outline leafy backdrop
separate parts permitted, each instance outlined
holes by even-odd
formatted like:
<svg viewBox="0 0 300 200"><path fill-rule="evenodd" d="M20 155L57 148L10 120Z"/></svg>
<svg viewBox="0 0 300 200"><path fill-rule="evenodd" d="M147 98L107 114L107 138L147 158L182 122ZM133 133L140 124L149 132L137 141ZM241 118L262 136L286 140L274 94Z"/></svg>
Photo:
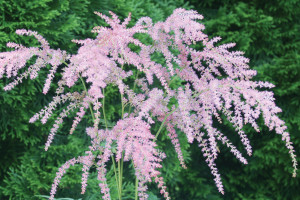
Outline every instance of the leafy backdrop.
<svg viewBox="0 0 300 200"><path fill-rule="evenodd" d="M15 0L1 0L0 5L0 46L1 52L7 50L5 44L9 41L20 42L26 45L35 45L33 38L21 39L14 33L15 29L22 28L36 30L50 42L50 46L63 49L69 52L76 52L77 46L69 40L93 36L90 31L94 25L104 25L102 21L94 15L92 11L98 11L106 14L110 10L123 17L132 11L133 21L143 16L149 16L155 21L164 20L176 7L184 7L188 9L194 9L204 15L205 33L211 36L221 36L224 43L231 42L237 43L236 49L243 50L251 60L250 65L258 71L257 79L270 81L277 86L274 90L277 105L283 109L282 118L286 121L298 156L300 149L300 58L299 54L300 42L299 28L300 6L298 0L276 1L258 0L251 1L219 0L190 1L128 0L104 1L90 0L86 1L80 0L63 1L45 0L19 1ZM72 158L84 149L87 139L81 133L90 119L85 118L72 136L67 135L71 122L66 122L54 141L54 145L45 153L43 149L51 124L45 126L37 123L33 124L28 123L31 116L49 102L52 97L41 95L42 83L46 77L46 73L42 78L32 81L25 82L9 92L4 92L2 88L6 80L1 80L0 105L0 134L1 164L0 173L0 199L46 199L38 195L49 195L51 185L58 167L67 159ZM291 177L291 166L289 157L279 136L264 129L260 135L254 134L250 127L247 132L253 145L254 155L250 158L248 166L242 166L227 153L221 154L217 162L223 181L226 192L223 197L218 193L208 168L196 144L188 145L183 136L181 139L183 151L188 163L188 169L184 170L179 167L179 163L169 143L162 137L161 144L169 156L164 164L163 173L173 199L300 199L300 179ZM74 167L63 179L57 197L62 197L90 199L99 199L99 193L96 179L91 179L85 196L79 195L80 185L80 170ZM111 88L106 92L110 100L106 106L108 118L111 122L118 113L119 105L115 105L114 96L115 88ZM160 198L155 185L150 185L150 197L154 199ZM126 182L127 192L124 199L130 199L132 183ZM228 134L233 133L234 129L227 129Z"/></svg>

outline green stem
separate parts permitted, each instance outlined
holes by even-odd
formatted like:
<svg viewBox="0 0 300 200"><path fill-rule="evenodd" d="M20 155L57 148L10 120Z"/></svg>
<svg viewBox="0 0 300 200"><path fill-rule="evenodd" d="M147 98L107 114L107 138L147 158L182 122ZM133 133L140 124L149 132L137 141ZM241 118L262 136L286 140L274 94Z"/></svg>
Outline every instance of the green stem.
<svg viewBox="0 0 300 200"><path fill-rule="evenodd" d="M118 162L118 169L119 177L118 175L119 179L119 184L118 182L119 186L120 195L119 198L120 200L123 198L121 197L122 191L122 187L121 183L122 185L121 181L122 177L121 173L120 160Z"/></svg>
<svg viewBox="0 0 300 200"><path fill-rule="evenodd" d="M138 70L136 75L133 88L133 92L135 92L136 85L136 81L138 77L139 71L140 70ZM132 107L130 106L128 113L130 114Z"/></svg>
<svg viewBox="0 0 300 200"><path fill-rule="evenodd" d="M172 77L169 83L169 87L171 84L175 79L177 75L176 75ZM180 71L181 71L181 70L180 69Z"/></svg>
<svg viewBox="0 0 300 200"><path fill-rule="evenodd" d="M118 176L116 170L116 166L113 154L112 156L112 159L113 165L115 176L117 187L118 192L119 200L121 200L120 186L119 185L118 180Z"/></svg>
<svg viewBox="0 0 300 200"><path fill-rule="evenodd" d="M124 97L122 93L121 94L121 104L122 108L121 113L121 119L123 119L124 113L124 108L123 97ZM123 64L121 67L123 71Z"/></svg>
<svg viewBox="0 0 300 200"><path fill-rule="evenodd" d="M174 111L178 108L175 108L175 109L165 116L165 117L162 122L160 127L159 128L159 129L156 134L155 137L154 142L156 140L162 129L168 117L174 112L176 112Z"/></svg>
<svg viewBox="0 0 300 200"><path fill-rule="evenodd" d="M103 96L102 104L103 114L105 123L106 131L108 128L107 121L105 111L105 91L104 87L102 91L104 98Z"/></svg>
<svg viewBox="0 0 300 200"><path fill-rule="evenodd" d="M121 165L121 170L120 183L120 187L121 185L120 190L121 195L122 193L122 185L123 171L123 162L124 164L123 160L123 156L124 157L122 152Z"/></svg>
<svg viewBox="0 0 300 200"><path fill-rule="evenodd" d="M79 77L83 85L85 92L88 93L85 83L82 77L80 75ZM95 119L92 107L91 103L89 103L90 113L91 111L93 122Z"/></svg>
<svg viewBox="0 0 300 200"><path fill-rule="evenodd" d="M123 169L123 154L122 152L122 156L121 160L118 161L118 165L119 179L120 195L120 200L121 200L122 196L122 185ZM123 99L124 97L122 93L121 94L121 106L122 106L121 110L122 108L121 113L121 119L123 119L124 115L124 104ZM122 63L121 68L123 70L124 65ZM121 57L123 58L122 54Z"/></svg>
<svg viewBox="0 0 300 200"><path fill-rule="evenodd" d="M121 115L121 119L123 119L124 113L124 107L123 98L123 94L121 94L121 100L122 104L121 102L122 106Z"/></svg>
<svg viewBox="0 0 300 200"><path fill-rule="evenodd" d="M89 103L89 106L93 121L95 120L95 119L91 103ZM80 76L79 76L84 88L85 92L88 93L87 90L85 83L82 77ZM112 158L114 164L114 159L112 156ZM115 167L115 163L114 166L114 171L116 168ZM68 65L68 64L64 62L64 64ZM97 139L98 137L98 131L97 133ZM106 180L105 183L107 186ZM99 153L102 154L102 152ZM116 179L117 181L117 176ZM119 193L119 190L118 191Z"/></svg>

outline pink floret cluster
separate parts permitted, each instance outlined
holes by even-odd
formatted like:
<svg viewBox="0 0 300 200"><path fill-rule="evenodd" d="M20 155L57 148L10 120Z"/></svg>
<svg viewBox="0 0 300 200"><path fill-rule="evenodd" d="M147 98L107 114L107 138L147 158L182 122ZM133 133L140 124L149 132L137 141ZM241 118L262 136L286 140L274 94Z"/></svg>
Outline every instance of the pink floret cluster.
<svg viewBox="0 0 300 200"><path fill-rule="evenodd" d="M58 115L46 143L45 150L49 147L64 118L77 109L76 115L70 133L73 133L90 106L93 113L93 126L86 129L87 134L91 137L91 144L85 156L74 158L66 162L59 170L53 184L50 199L54 199L58 184L63 175L69 167L78 163L83 165L82 186L82 194L86 189L89 170L94 164L98 172L99 185L103 194L103 199L110 199L109 189L106 180L106 166L110 159L132 161L134 166L136 176L139 182L138 189L140 199L147 199L147 183L154 180L167 200L170 198L162 176L158 169L162 167L162 161L165 157L164 153L159 150L156 143L157 135L151 133L151 127L157 123L166 127L167 134L173 144L181 165L186 168L183 154L181 150L178 132L184 133L189 143L196 141L201 149L213 176L219 192L224 193L222 181L215 162L220 152L217 145L222 144L230 149L231 153L243 163L247 165L247 160L237 148L223 133L213 125L216 118L221 124L225 117L234 127L249 156L252 156L252 148L243 128L248 123L259 133L259 127L256 121L261 115L265 121L265 125L281 136L291 156L294 170L292 176L296 176L297 164L295 153L287 128L284 123L277 115L282 110L275 105L273 93L262 89L275 87L271 83L252 81L257 72L248 67L249 60L243 56L243 52L227 50L236 44L215 45L222 38L216 37L211 39L202 32L206 27L198 21L204 18L195 11L178 8L163 22L153 23L150 17L142 17L134 26L127 27L131 19L131 14L122 22L114 13L110 12L112 18L100 13L96 12L111 27L94 27L93 32L97 34L96 39L74 40L80 47L77 54L69 55L65 51L51 49L46 40L35 32L24 30L18 30L16 34L33 36L41 43L40 47L26 47L12 43L7 43L14 51L0 53L0 77L15 78L3 89L10 90L25 78L36 78L40 69L50 64L51 68L44 86L43 93L47 93L58 67L63 67L62 77L58 82L56 94L51 103L30 119L31 124L38 119L45 124L59 104L68 103L67 107ZM105 95L104 90L109 84L117 86L123 98L122 102L133 108L131 112L125 113L112 129L99 129L102 105L101 101ZM74 86L84 80L89 86L86 91L70 92L65 92L65 88ZM149 45L143 43L134 36L138 33L146 35L151 38L153 44ZM139 92L126 83L126 79L134 75L137 70L141 75L136 77L134 84ZM165 58L165 64L161 64L152 60L151 57L155 52L159 53ZM33 65L28 66L28 62L34 55L37 59ZM130 50L129 44L133 44L139 48L138 52ZM26 71L18 75L18 71L24 67L29 67ZM153 87L155 80L159 81L161 88ZM174 87L174 80L180 80L182 84ZM131 66L135 70L125 70L124 65ZM117 145L116 152L112 151L113 143ZM202 48L195 48L197 44L201 44ZM176 103L172 103L172 99L176 99ZM102 152L97 156L95 152Z"/></svg>

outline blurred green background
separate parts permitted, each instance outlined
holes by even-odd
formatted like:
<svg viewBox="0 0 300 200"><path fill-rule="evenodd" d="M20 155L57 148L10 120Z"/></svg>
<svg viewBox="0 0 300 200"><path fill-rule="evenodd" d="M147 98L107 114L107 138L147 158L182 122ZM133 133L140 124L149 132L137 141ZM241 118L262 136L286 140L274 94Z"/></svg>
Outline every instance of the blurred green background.
<svg viewBox="0 0 300 200"><path fill-rule="evenodd" d="M245 56L251 59L250 66L258 71L257 80L269 81L277 86L273 89L277 104L283 111L280 116L286 123L299 158L300 149L300 0L254 0L250 1L222 0L192 0L188 1L178 0L30 0L26 1L12 0L0 0L0 51L7 51L6 42L11 41L30 46L38 44L30 37L18 37L14 30L23 28L37 31L47 39L53 48L59 48L74 54L78 47L70 41L74 39L80 39L96 36L90 32L95 25L106 25L103 21L92 12L97 11L107 14L111 10L123 19L131 12L133 17L132 24L143 16L150 16L155 22L165 20L175 8L182 7L196 10L204 16L205 31L210 37L219 36L223 39L220 43L236 42L237 46L233 49L245 51ZM87 149L88 139L85 133L85 127L90 125L89 115L85 116L73 135L67 135L73 118L66 119L63 126L55 137L53 144L47 152L44 151L44 146L55 116L45 125L39 123L29 124L30 117L50 102L55 89L51 90L49 95L44 96L41 92L47 72L43 71L37 80L25 81L10 92L5 92L2 87L10 80L0 79L0 200L44 199L49 195L52 182L59 166L67 160L80 155ZM252 128L245 128L254 150L253 157L248 157L249 164L245 166L241 164L224 148L220 147L221 151L217 164L224 184L225 196L218 193L211 174L196 143L188 144L182 134L180 136L183 152L187 162L188 170L181 169L170 141L162 134L159 145L168 153L162 171L172 199L178 200L227 199L300 200L300 177L292 178L292 163L281 137L265 128L258 135ZM62 180L56 198L63 198L91 200L101 198L95 171L92 169L86 194L80 195L81 167L72 167ZM117 118L119 107L115 96L116 88L110 87L107 91L108 99L106 109L108 118L112 123ZM124 199L133 199L134 181L133 172L124 177ZM162 199L155 184L149 184L149 199ZM231 125L219 127L226 135L233 136L235 132ZM112 192L116 192L110 169L107 175ZM232 137L235 145L242 149L241 143L237 137ZM129 171L131 166L125 166Z"/></svg>

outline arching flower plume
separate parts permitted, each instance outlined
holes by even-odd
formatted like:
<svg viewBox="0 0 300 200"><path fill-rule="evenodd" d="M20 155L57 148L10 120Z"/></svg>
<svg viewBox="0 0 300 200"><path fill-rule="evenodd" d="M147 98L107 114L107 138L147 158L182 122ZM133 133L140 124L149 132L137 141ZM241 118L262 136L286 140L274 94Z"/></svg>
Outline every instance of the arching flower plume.
<svg viewBox="0 0 300 200"><path fill-rule="evenodd" d="M147 199L147 183L154 180L157 184L165 198L170 199L161 174L158 169L162 167L162 159L166 156L158 148L156 142L162 128L166 126L166 131L174 147L181 165L185 168L189 164L185 163L178 136L179 131L185 134L188 142L198 142L216 183L218 190L224 195L223 184L215 162L219 153L218 145L225 145L236 158L244 164L248 163L246 159L233 143L219 130L213 126L216 118L220 124L224 118L231 123L245 148L248 155L252 156L252 148L249 140L242 128L249 123L257 133L260 129L256 122L261 115L267 127L281 136L291 156L293 165L293 176L296 176L297 164L295 153L287 128L284 123L277 115L282 110L275 105L273 93L265 90L275 86L267 82L259 82L251 80L257 73L248 66L249 60L243 56L243 52L228 50L236 44L231 43L220 45L215 44L222 38L217 37L210 39L203 31L205 26L197 21L204 17L195 11L178 8L163 22L153 23L150 17L142 17L133 27L127 27L131 17L130 13L123 23L114 13L110 12L112 18L100 13L96 12L111 27L94 27L93 32L97 34L96 39L74 40L80 47L77 54L69 55L64 51L51 49L47 41L35 32L24 30L16 31L21 35L32 35L41 43L40 47L26 47L12 43L7 44L15 51L0 53L0 77L15 77L14 81L7 85L4 89L8 91L28 76L32 79L36 77L39 71L47 65L52 67L46 81L43 92L47 93L58 67L63 67L62 77L58 84L58 88L52 102L30 119L31 123L38 120L45 124L58 105L68 103L67 107L59 115L50 133L45 149L47 150L64 118L77 108L77 112L70 133L73 133L88 109L91 108L94 121L93 127L87 128L87 133L91 138L91 145L85 155L68 161L61 167L53 183L50 200L54 198L58 184L66 169L77 163L83 164L82 193L85 192L89 170L92 165L96 166L98 173L99 185L103 194L103 199L110 199L109 189L106 180L106 166L110 159L132 161L134 166L135 174L139 182L138 190L140 199ZM104 117L100 113L104 96L103 90L110 84L117 86L122 98L122 105L125 101L133 109L125 110L120 119L112 129L99 130L100 117ZM71 87L82 82L86 82L90 85L82 91L74 92L65 92L66 87ZM134 82L139 92L126 83L126 79L134 74L133 69L138 70L141 74ZM144 44L135 37L136 32L147 35L153 40L151 45ZM166 64L161 64L154 61L150 57L156 52L162 54ZM18 76L18 71L27 66L27 62L35 55L36 62L27 68L29 69ZM151 126L160 123L160 129L155 133L151 132ZM139 52L132 51L129 47L130 42L140 48ZM182 84L176 87L171 86L175 79L180 80ZM202 47L199 51L191 46L198 44ZM159 80L160 88L154 87L155 80ZM113 143L117 145L116 153L112 151ZM128 66L125 71L124 65ZM99 155L94 154L101 151ZM170 100L175 99L176 103ZM106 144L101 146L101 142Z"/></svg>

